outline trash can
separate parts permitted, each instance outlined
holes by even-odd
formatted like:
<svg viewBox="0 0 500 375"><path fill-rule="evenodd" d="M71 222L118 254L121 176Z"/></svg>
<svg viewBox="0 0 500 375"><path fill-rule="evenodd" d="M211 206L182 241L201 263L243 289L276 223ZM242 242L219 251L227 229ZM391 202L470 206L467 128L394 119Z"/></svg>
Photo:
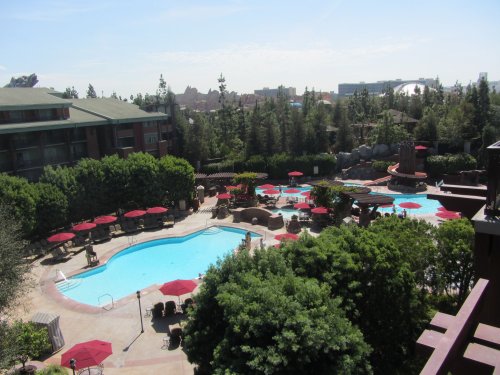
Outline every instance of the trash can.
<svg viewBox="0 0 500 375"><path fill-rule="evenodd" d="M186 201L184 200L179 200L179 210L184 211L186 210Z"/></svg>

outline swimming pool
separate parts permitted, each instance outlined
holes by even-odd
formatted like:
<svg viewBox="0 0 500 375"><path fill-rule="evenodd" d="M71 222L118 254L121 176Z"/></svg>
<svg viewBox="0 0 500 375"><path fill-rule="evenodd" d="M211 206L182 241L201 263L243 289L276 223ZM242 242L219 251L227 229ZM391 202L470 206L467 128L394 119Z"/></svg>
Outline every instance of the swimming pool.
<svg viewBox="0 0 500 375"><path fill-rule="evenodd" d="M280 185L273 188L276 190L280 190L281 187L281 196L284 197L300 197L304 198L305 197L300 194L303 192L309 191L311 190L311 186L299 187L293 187L293 189L301 190L299 191L301 192L291 194L285 193L286 190L291 189L292 189L292 187L284 185ZM256 194L265 195L263 192L267 189L262 189L256 188Z"/></svg>
<svg viewBox="0 0 500 375"><path fill-rule="evenodd" d="M378 194L389 196L395 198L393 203L396 209L397 213L402 212L403 208L399 207L399 204L406 202L412 202L420 204L423 207L416 209L406 209L407 213L411 215L417 214L418 215L429 214L433 214L437 212L439 207L442 206L440 202L436 200L428 199L426 194ZM389 207L387 208L378 208L378 211L385 213L393 213L393 207Z"/></svg>
<svg viewBox="0 0 500 375"><path fill-rule="evenodd" d="M137 291L155 284L160 284L177 279L192 279L197 277L199 273L205 273L210 264L214 263L217 259L229 253L237 247L245 237L246 230L227 227L212 227L183 237L169 238L152 241L134 245L116 254L104 265L77 275L56 285L59 291L66 296L74 300L89 305L98 306L111 303L110 295L115 301ZM251 233L253 238L261 236L255 233Z"/></svg>

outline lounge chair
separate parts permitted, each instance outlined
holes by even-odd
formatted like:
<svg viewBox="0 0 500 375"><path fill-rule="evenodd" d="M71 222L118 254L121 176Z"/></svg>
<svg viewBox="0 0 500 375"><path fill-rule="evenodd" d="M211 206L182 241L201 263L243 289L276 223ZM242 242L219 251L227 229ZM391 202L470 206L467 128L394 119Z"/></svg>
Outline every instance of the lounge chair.
<svg viewBox="0 0 500 375"><path fill-rule="evenodd" d="M87 252L86 253L86 257L88 265L88 266L92 267L97 265L98 263L99 265L99 261L96 255L93 255Z"/></svg>
<svg viewBox="0 0 500 375"><path fill-rule="evenodd" d="M169 226L174 226L175 222L175 217L173 215L163 216L163 225L168 227Z"/></svg>
<svg viewBox="0 0 500 375"><path fill-rule="evenodd" d="M135 222L128 220L124 221L123 221L121 225L122 225L122 230L126 233L133 233L138 231L139 229L135 223Z"/></svg>
<svg viewBox="0 0 500 375"><path fill-rule="evenodd" d="M122 235L125 234L125 231L123 231L121 225L116 223L111 231L112 238L113 237L117 237ZM110 227L111 229L111 226Z"/></svg>
<svg viewBox="0 0 500 375"><path fill-rule="evenodd" d="M51 251L52 258L53 261L57 261L65 258L67 254L61 247L57 247Z"/></svg>

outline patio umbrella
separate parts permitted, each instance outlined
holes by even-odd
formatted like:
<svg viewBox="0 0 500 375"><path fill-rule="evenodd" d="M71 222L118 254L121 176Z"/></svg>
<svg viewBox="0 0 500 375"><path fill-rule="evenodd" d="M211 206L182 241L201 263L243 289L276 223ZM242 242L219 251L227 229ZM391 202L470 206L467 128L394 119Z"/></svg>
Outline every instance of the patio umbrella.
<svg viewBox="0 0 500 375"><path fill-rule="evenodd" d="M285 240L298 240L299 238L300 237L296 234L290 233L285 233L283 234L279 234L274 237L275 239L280 241Z"/></svg>
<svg viewBox="0 0 500 375"><path fill-rule="evenodd" d="M417 145L416 147L415 145L415 150L427 150L428 148L428 147L421 145Z"/></svg>
<svg viewBox="0 0 500 375"><path fill-rule="evenodd" d="M456 219L460 219L461 217L461 216L459 212L449 211L439 211L441 212L437 212L435 215L443 219L450 220Z"/></svg>
<svg viewBox="0 0 500 375"><path fill-rule="evenodd" d="M138 217L143 216L146 214L146 211L142 210L131 210L133 211L126 212L124 215L124 217L129 218L134 218Z"/></svg>
<svg viewBox="0 0 500 375"><path fill-rule="evenodd" d="M288 175L290 177L298 177L303 176L303 173L299 171L291 171L293 172L289 172Z"/></svg>
<svg viewBox="0 0 500 375"><path fill-rule="evenodd" d="M96 227L96 223L86 222L85 223L81 223L73 226L72 229L72 230L77 232L81 231L85 231L93 229Z"/></svg>
<svg viewBox="0 0 500 375"><path fill-rule="evenodd" d="M98 225L107 224L109 224L115 222L117 219L117 217L113 216L102 216L97 218L92 222Z"/></svg>
<svg viewBox="0 0 500 375"><path fill-rule="evenodd" d="M236 186L228 185L230 186L225 186L226 190L228 191L238 189L240 189L240 186Z"/></svg>
<svg viewBox="0 0 500 375"><path fill-rule="evenodd" d="M270 184L266 184L258 186L259 189L264 189L262 190L269 189L274 189L275 187L274 185Z"/></svg>
<svg viewBox="0 0 500 375"><path fill-rule="evenodd" d="M146 212L148 214L159 214L164 213L168 211L168 208L163 207L159 206L155 206L157 207L152 207L147 209Z"/></svg>
<svg viewBox="0 0 500 375"><path fill-rule="evenodd" d="M301 190L293 188L289 189L288 189L284 191L284 193L289 194L297 194L302 192Z"/></svg>
<svg viewBox="0 0 500 375"><path fill-rule="evenodd" d="M53 243L65 242L70 240L74 238L76 234L68 232L63 232L50 236L47 240L48 242Z"/></svg>
<svg viewBox="0 0 500 375"><path fill-rule="evenodd" d="M306 196L304 197L310 198L310 191L305 191L301 193L302 196Z"/></svg>
<svg viewBox="0 0 500 375"><path fill-rule="evenodd" d="M192 292L198 285L192 280L186 280L179 279L165 283L160 287L160 291L165 295L169 295L178 296L188 293Z"/></svg>
<svg viewBox="0 0 500 375"><path fill-rule="evenodd" d="M326 214L328 213L328 209L324 207L316 207L311 210L312 213L317 214Z"/></svg>
<svg viewBox="0 0 500 375"><path fill-rule="evenodd" d="M384 205L380 205L379 208L390 208L394 206L394 204L382 204Z"/></svg>
<svg viewBox="0 0 500 375"><path fill-rule="evenodd" d="M265 190L264 189L263 194L268 195L274 195L282 193L278 190L274 189L267 189L269 190Z"/></svg>
<svg viewBox="0 0 500 375"><path fill-rule="evenodd" d="M297 209L310 209L310 205L309 204L304 202L302 202L294 204L294 208Z"/></svg>
<svg viewBox="0 0 500 375"><path fill-rule="evenodd" d="M228 193L223 193L216 196L219 199L230 199L234 196Z"/></svg>
<svg viewBox="0 0 500 375"><path fill-rule="evenodd" d="M444 207L442 206L440 207L436 210L444 212L449 211Z"/></svg>
<svg viewBox="0 0 500 375"><path fill-rule="evenodd" d="M404 202L399 204L399 205L401 208L410 209L417 209L423 207L419 204L414 202L410 202L410 201L408 202Z"/></svg>
<svg viewBox="0 0 500 375"><path fill-rule="evenodd" d="M112 354L112 343L99 340L93 340L81 343L75 345L66 352L62 354L61 361L61 365L68 368L71 368L70 362L71 358L75 360L75 369L89 368L90 367L99 365L105 359Z"/></svg>

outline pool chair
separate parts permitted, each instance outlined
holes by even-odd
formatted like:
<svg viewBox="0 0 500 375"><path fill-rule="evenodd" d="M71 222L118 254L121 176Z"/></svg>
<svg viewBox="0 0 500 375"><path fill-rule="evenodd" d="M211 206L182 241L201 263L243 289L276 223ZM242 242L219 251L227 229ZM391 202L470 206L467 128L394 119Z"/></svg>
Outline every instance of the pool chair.
<svg viewBox="0 0 500 375"><path fill-rule="evenodd" d="M121 225L116 223L111 231L112 238L113 237L118 237L126 233L123 231ZM110 225L110 229L112 228Z"/></svg>
<svg viewBox="0 0 500 375"><path fill-rule="evenodd" d="M174 215L163 216L163 225L167 227L172 226L174 226L175 222L175 218Z"/></svg>
<svg viewBox="0 0 500 375"><path fill-rule="evenodd" d="M177 306L175 302L173 301L167 301L165 304L165 317L171 316L175 315L175 314L177 310Z"/></svg>
<svg viewBox="0 0 500 375"><path fill-rule="evenodd" d="M152 311L152 315L153 319L162 318L163 316L164 308L164 304L161 302L157 302L153 307Z"/></svg>
<svg viewBox="0 0 500 375"><path fill-rule="evenodd" d="M61 247L57 247L51 251L52 261L54 261L55 262L65 258L67 254Z"/></svg>
<svg viewBox="0 0 500 375"><path fill-rule="evenodd" d="M92 255L91 253L86 252L86 257L88 265L88 266L93 267L99 264L99 260L98 260L96 255Z"/></svg>

